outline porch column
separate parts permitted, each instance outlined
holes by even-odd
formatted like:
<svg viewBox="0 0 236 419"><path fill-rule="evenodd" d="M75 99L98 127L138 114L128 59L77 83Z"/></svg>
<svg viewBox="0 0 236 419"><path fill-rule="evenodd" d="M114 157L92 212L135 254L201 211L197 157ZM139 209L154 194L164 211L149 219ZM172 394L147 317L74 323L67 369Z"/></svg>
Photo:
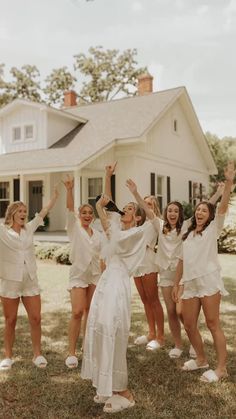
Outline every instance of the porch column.
<svg viewBox="0 0 236 419"><path fill-rule="evenodd" d="M75 170L73 173L74 179L74 205L77 210L78 208L82 203L81 201L82 201L81 180L81 173L79 170Z"/></svg>
<svg viewBox="0 0 236 419"><path fill-rule="evenodd" d="M25 178L23 174L20 174L20 201L24 202L25 204L26 202L26 193L25 182Z"/></svg>

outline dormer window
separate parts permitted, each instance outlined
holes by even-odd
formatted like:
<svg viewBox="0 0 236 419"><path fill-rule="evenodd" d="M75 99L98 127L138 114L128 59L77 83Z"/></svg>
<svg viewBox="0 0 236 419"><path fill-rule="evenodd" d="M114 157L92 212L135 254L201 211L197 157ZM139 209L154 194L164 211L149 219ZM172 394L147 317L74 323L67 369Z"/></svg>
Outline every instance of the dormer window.
<svg viewBox="0 0 236 419"><path fill-rule="evenodd" d="M17 127L13 127L12 135L13 137L13 141L21 141L22 137L21 139L21 127L19 126L15 126Z"/></svg>
<svg viewBox="0 0 236 419"><path fill-rule="evenodd" d="M32 134L34 134L33 125L25 125L24 128L24 139L26 140L33 139L34 135Z"/></svg>

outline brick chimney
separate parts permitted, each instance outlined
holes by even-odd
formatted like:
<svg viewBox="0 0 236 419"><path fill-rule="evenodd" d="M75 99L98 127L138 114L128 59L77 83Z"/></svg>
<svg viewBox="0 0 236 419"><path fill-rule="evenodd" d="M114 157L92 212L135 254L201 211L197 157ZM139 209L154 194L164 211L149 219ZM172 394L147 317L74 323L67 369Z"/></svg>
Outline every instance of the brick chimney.
<svg viewBox="0 0 236 419"><path fill-rule="evenodd" d="M71 90L64 92L64 107L69 107L78 105L77 104L77 95L75 91Z"/></svg>
<svg viewBox="0 0 236 419"><path fill-rule="evenodd" d="M143 74L142 73L139 77L138 75L138 95L145 95L149 94L153 92L153 78L148 72Z"/></svg>

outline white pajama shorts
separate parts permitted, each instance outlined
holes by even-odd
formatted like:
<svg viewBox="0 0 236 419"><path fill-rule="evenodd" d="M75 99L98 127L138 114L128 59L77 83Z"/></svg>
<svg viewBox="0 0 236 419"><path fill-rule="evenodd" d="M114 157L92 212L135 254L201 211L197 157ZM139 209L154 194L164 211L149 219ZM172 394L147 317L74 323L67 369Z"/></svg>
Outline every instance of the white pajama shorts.
<svg viewBox="0 0 236 419"><path fill-rule="evenodd" d="M24 270L23 277L22 281L17 281L1 279L0 284L0 296L2 297L16 299L14 298L25 297L30 297L34 296L39 295L41 290L40 289L37 278L32 280L30 277L25 265Z"/></svg>

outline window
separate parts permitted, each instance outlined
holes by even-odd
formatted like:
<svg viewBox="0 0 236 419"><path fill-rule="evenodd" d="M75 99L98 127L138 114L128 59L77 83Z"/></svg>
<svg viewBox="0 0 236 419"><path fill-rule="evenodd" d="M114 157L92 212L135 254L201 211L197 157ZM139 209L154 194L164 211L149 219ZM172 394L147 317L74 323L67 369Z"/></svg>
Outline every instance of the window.
<svg viewBox="0 0 236 419"><path fill-rule="evenodd" d="M29 139L33 139L34 134L33 125L25 125L24 128L24 139L28 140Z"/></svg>
<svg viewBox="0 0 236 419"><path fill-rule="evenodd" d="M173 129L176 134L178 131L178 123L177 119L174 119L173 124Z"/></svg>
<svg viewBox="0 0 236 419"><path fill-rule="evenodd" d="M88 178L88 203L94 207L95 210L95 201L96 197L102 193L103 179L101 178Z"/></svg>
<svg viewBox="0 0 236 419"><path fill-rule="evenodd" d="M10 199L10 183L8 182L0 182L0 216L2 219L5 215L6 210L8 205L9 205Z"/></svg>
<svg viewBox="0 0 236 419"><path fill-rule="evenodd" d="M12 136L13 141L20 141L21 139L21 127L19 126L15 127L13 127Z"/></svg>

